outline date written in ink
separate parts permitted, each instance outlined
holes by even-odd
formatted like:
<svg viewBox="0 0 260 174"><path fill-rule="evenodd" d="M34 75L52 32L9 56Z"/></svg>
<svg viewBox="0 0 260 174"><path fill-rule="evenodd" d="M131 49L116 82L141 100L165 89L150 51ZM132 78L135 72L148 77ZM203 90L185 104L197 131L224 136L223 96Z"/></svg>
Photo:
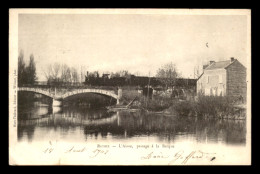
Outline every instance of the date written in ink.
<svg viewBox="0 0 260 174"><path fill-rule="evenodd" d="M94 158L98 156L99 155L106 155L109 151L110 150L105 150L95 149L95 150L91 152L93 153L90 157L90 158Z"/></svg>
<svg viewBox="0 0 260 174"><path fill-rule="evenodd" d="M43 152L45 153L49 153L53 152L54 148L50 147L46 148Z"/></svg>

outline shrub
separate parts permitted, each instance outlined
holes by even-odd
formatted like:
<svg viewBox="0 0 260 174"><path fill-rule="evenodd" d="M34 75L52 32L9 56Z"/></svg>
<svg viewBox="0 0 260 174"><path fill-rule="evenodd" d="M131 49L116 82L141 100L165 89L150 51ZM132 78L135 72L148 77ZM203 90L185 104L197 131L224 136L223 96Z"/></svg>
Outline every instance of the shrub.
<svg viewBox="0 0 260 174"><path fill-rule="evenodd" d="M126 105L130 102L137 96L138 96L138 94L137 90L123 90L123 94L121 100L120 98L120 102L122 105Z"/></svg>
<svg viewBox="0 0 260 174"><path fill-rule="evenodd" d="M206 116L221 117L226 116L232 113L233 107L228 97L218 96L207 96L199 95L196 103L194 109L198 116Z"/></svg>
<svg viewBox="0 0 260 174"><path fill-rule="evenodd" d="M234 114L234 109L230 99L226 97L216 96L205 96L202 95L198 96L197 101L187 101L175 102L172 107L177 116L189 116L189 115L201 117L208 116L216 117L220 117L232 115Z"/></svg>
<svg viewBox="0 0 260 174"><path fill-rule="evenodd" d="M189 101L180 101L182 102L177 102L173 104L173 108L177 115L178 116L189 116L190 114L194 114L195 116L194 111L195 110L194 105L196 103Z"/></svg>
<svg viewBox="0 0 260 174"><path fill-rule="evenodd" d="M146 97L140 97L139 99L141 103L141 106L145 109L149 110L150 111L163 111L163 110L168 108L172 105L173 101L172 99L160 96L156 96L156 98L154 95L153 99L149 99L148 102Z"/></svg>

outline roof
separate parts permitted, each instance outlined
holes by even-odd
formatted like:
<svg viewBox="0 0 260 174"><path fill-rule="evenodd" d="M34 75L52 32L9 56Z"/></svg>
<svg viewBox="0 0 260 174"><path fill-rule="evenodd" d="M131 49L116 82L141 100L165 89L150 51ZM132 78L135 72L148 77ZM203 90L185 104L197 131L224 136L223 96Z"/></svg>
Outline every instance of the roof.
<svg viewBox="0 0 260 174"><path fill-rule="evenodd" d="M223 61L215 62L210 65L206 68L204 69L206 70L221 69L223 69L227 67L231 64L237 60L232 61L232 62L229 60L225 61Z"/></svg>
<svg viewBox="0 0 260 174"><path fill-rule="evenodd" d="M224 61L215 62L210 65L203 70L208 70L221 69L225 69L229 67L229 66L235 62L237 62L243 66L244 68L246 67L242 64L236 59L233 59L235 60L231 62L230 60ZM201 78L204 73L204 71L197 79L197 81Z"/></svg>
<svg viewBox="0 0 260 174"><path fill-rule="evenodd" d="M197 82L199 80L204 73L204 72L197 78Z"/></svg>

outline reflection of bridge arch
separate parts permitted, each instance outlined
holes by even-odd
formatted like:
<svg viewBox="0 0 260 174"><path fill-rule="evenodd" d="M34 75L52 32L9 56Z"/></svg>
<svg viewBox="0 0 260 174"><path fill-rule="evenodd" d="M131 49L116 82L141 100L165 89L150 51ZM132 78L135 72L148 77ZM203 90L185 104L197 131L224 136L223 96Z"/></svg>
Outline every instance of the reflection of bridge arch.
<svg viewBox="0 0 260 174"><path fill-rule="evenodd" d="M97 119L83 119L75 117L69 117L62 114L60 115L52 116L48 115L40 117L40 118L28 120L20 120L20 124L23 126L39 125L44 126L44 125L48 126L48 125L57 123L62 122L64 121L68 123L72 123L76 126L81 125L87 126L96 125L101 125L110 124L116 122L118 119L118 114L116 113L109 117Z"/></svg>
<svg viewBox="0 0 260 174"><path fill-rule="evenodd" d="M105 118L93 119L83 119L72 117L64 117L64 116L61 118L67 121L75 123L73 124L78 124L86 126L95 125L103 125L112 123L116 121L117 121L118 117L118 116L119 115L115 114L110 117Z"/></svg>

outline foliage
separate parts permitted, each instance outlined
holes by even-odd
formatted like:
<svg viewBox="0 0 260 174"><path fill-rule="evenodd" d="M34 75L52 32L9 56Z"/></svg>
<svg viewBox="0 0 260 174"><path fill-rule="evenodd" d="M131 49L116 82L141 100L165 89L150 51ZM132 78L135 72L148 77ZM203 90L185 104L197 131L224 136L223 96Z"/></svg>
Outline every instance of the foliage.
<svg viewBox="0 0 260 174"><path fill-rule="evenodd" d="M126 78L130 76L131 74L126 70L122 70L115 72L116 73L111 72L111 78L116 77L126 77Z"/></svg>
<svg viewBox="0 0 260 174"><path fill-rule="evenodd" d="M180 116L187 116L191 115L195 116L196 115L199 117L209 116L214 117L221 117L225 116L232 115L234 114L233 110L234 108L228 97L218 96L207 96L199 95L197 101L186 101L178 102L174 103L172 107L175 112Z"/></svg>
<svg viewBox="0 0 260 174"><path fill-rule="evenodd" d="M188 101L184 101L180 102L177 102L173 104L173 110L176 112L178 116L189 116L192 112L194 115L195 107L194 102Z"/></svg>
<svg viewBox="0 0 260 174"><path fill-rule="evenodd" d="M154 98L147 101L147 97L143 97L141 101L143 107L148 110L151 111L162 111L168 108L173 104L173 100L172 99L158 96L156 97L154 97Z"/></svg>
<svg viewBox="0 0 260 174"><path fill-rule="evenodd" d="M229 98L228 97L220 96L208 96L200 95L199 94L198 99L195 105L195 112L196 112L198 116L206 116L221 117L225 115L226 116L233 113L233 106Z"/></svg>
<svg viewBox="0 0 260 174"><path fill-rule="evenodd" d="M36 75L36 67L34 59L34 57L31 53L30 57L29 64L27 67L24 61L24 56L23 51L21 51L18 57L18 85L30 84L34 84L37 78Z"/></svg>
<svg viewBox="0 0 260 174"><path fill-rule="evenodd" d="M130 102L137 96L138 96L137 90L133 89L123 89L122 95L122 99L121 97L120 102L124 105L130 104L128 103ZM138 98L137 100L139 100Z"/></svg>
<svg viewBox="0 0 260 174"><path fill-rule="evenodd" d="M120 101L122 103L120 104L126 105L130 102L136 97L135 101L131 106L132 108L136 108L137 107L141 109L143 109L151 111L163 111L163 110L168 108L172 105L173 101L172 99L160 96L154 96L152 100L152 98L148 99L147 97L139 95L138 94L136 90L125 90L124 92L123 90L123 95Z"/></svg>
<svg viewBox="0 0 260 174"><path fill-rule="evenodd" d="M31 53L30 58L30 59L28 67L26 68L27 72L27 83L30 84L34 84L37 78L36 77L36 67L34 59L34 57Z"/></svg>
<svg viewBox="0 0 260 174"><path fill-rule="evenodd" d="M176 65L171 62L171 63L166 64L162 66L162 67L157 70L157 72L156 76L161 82L163 84L167 87L173 87L173 85L174 85L177 78L181 76L180 75L178 71L177 70Z"/></svg>
<svg viewBox="0 0 260 174"><path fill-rule="evenodd" d="M44 71L45 77L47 81L47 82L56 83L62 82L65 83L74 83L79 82L80 78L80 77L79 73L77 69L73 67L69 67L68 65L64 64L55 63L53 64L49 64L45 70Z"/></svg>
<svg viewBox="0 0 260 174"><path fill-rule="evenodd" d="M87 72L87 75L85 81L86 84L98 85L99 83L99 76L100 76L98 71L93 71L95 72Z"/></svg>
<svg viewBox="0 0 260 174"><path fill-rule="evenodd" d="M18 58L18 85L26 84L26 66L25 64L23 56L24 57L23 51L21 51Z"/></svg>

